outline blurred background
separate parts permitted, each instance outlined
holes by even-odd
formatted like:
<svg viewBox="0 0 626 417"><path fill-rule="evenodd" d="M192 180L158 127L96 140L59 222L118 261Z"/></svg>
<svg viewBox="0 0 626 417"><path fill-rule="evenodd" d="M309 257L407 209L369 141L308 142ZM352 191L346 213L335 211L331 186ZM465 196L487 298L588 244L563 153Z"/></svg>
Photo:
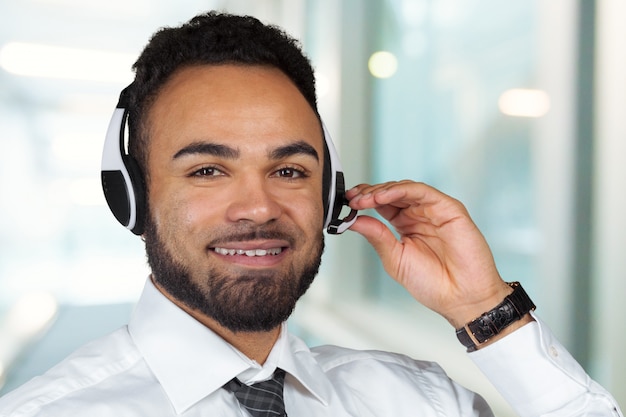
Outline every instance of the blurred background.
<svg viewBox="0 0 626 417"><path fill-rule="evenodd" d="M254 15L265 22L276 23L301 40L317 71L320 110L340 152L348 185L408 178L424 181L463 201L492 246L502 276L509 281L521 281L539 308L538 312L588 371L626 406L626 333L622 319L626 314L626 215L626 27L626 2L619 0L467 0L107 0L0 0L0 396L50 367L81 344L125 324L148 274L141 241L116 223L102 198L99 169L103 138L120 90L133 79L130 67L152 33L159 27L180 24L199 12L214 9ZM413 302L383 271L365 240L348 232L340 237L328 237L321 275L290 321L292 329L312 344L330 343L403 352L420 359L439 361L452 377L487 397L500 417L514 415L488 382L474 369L447 322Z"/></svg>

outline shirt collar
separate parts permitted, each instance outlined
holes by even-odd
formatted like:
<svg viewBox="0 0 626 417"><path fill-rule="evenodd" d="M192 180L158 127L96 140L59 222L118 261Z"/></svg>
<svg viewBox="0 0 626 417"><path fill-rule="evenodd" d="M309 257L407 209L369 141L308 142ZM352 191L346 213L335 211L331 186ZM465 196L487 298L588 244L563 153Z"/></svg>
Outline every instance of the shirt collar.
<svg viewBox="0 0 626 417"><path fill-rule="evenodd" d="M304 343L288 333L286 324L283 324L280 336L263 367L248 358L208 328L196 320L166 298L148 279L128 326L130 334L149 367L167 394L177 412L182 412L203 398L219 389L227 382L236 376L247 383L255 382L269 378L277 366L283 369L320 401L326 404L330 394L329 381Z"/></svg>

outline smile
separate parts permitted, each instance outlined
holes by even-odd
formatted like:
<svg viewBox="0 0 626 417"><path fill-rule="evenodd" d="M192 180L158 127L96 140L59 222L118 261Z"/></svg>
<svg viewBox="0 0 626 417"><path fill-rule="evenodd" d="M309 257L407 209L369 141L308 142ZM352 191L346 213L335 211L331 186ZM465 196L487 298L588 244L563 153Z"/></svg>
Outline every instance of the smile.
<svg viewBox="0 0 626 417"><path fill-rule="evenodd" d="M221 248L217 247L213 250L220 255L235 256L239 255L240 256L256 257L269 256L275 256L281 253L283 249L279 247L278 248L262 249L252 249L248 250L238 249L233 249Z"/></svg>

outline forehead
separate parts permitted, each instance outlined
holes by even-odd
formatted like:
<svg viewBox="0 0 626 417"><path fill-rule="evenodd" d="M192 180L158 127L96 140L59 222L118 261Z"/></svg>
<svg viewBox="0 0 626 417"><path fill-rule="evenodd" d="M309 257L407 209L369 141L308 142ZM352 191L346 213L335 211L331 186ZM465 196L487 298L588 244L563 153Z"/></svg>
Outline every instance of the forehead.
<svg viewBox="0 0 626 417"><path fill-rule="evenodd" d="M280 140L299 140L308 142L321 153L323 145L323 137L319 118L295 85L283 72L273 67L230 65L203 65L183 68L172 75L158 93L148 113L148 125L152 151L173 146L180 146L181 142L204 140L221 141L236 145L248 146L253 143L270 145Z"/></svg>

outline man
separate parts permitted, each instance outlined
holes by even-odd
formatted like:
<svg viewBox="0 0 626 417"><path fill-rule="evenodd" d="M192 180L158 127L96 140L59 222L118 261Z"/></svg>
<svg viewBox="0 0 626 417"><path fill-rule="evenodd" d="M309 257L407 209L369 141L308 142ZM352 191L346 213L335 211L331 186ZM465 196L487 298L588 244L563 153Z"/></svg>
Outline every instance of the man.
<svg viewBox="0 0 626 417"><path fill-rule="evenodd" d="M317 112L312 69L295 42L275 27L268 27L251 18L211 13L196 17L182 27L158 31L137 61L135 81L121 97L121 107L128 110L131 158L123 154L124 169L104 172L107 199L121 180L133 190L126 197L108 200L119 220L144 238L152 273L128 326L84 347L44 375L0 399L0 416L233 416L237 415L346 416L492 416L482 398L451 381L437 365L383 352L362 352L331 346L310 349L288 332L284 323L317 273L324 242L323 229L333 211L329 187L341 197L341 186L329 181L332 147ZM399 241L385 224L369 216L359 216L350 228L365 237L377 251L387 272L421 303L443 315L458 332L474 360L522 416L622 415L609 393L593 382L531 312L533 305L518 285L509 285L500 278L488 246L461 203L424 184L404 181L353 187L345 196L353 210L375 209L400 233ZM486 312L492 329L485 342L479 322L471 323ZM277 401L261 399L251 405L246 398L267 391ZM265 385L247 388L265 380Z"/></svg>

